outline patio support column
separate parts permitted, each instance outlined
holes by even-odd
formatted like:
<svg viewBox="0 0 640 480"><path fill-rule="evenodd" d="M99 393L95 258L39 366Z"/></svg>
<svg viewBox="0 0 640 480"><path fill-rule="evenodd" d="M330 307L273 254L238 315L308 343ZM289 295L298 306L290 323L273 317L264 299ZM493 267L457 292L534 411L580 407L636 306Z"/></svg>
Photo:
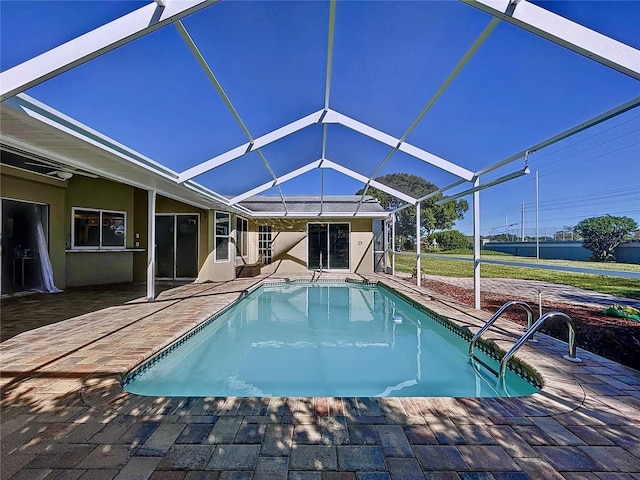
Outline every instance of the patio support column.
<svg viewBox="0 0 640 480"><path fill-rule="evenodd" d="M420 216L420 202L417 202L416 207L416 261L417 259L416 268L416 285L419 286L421 285L421 250L420 245L421 241Z"/></svg>
<svg viewBox="0 0 640 480"><path fill-rule="evenodd" d="M481 304L480 299L481 294L480 285L480 252L481 248L480 239L480 194L479 190L473 191L473 226L474 264L473 268L474 286L474 309L480 309ZM479 176L474 181L474 188L479 186Z"/></svg>
<svg viewBox="0 0 640 480"><path fill-rule="evenodd" d="M155 251L156 239L155 224L156 202L156 190L148 190L148 228L147 251L148 255L147 262L147 274L146 278L147 288L147 301L152 302L155 297Z"/></svg>
<svg viewBox="0 0 640 480"><path fill-rule="evenodd" d="M393 213L394 216L393 216L391 224L392 236L391 242L391 246L392 252L391 251L392 265L392 276L395 276L395 255L396 249L395 244L395 213Z"/></svg>
<svg viewBox="0 0 640 480"><path fill-rule="evenodd" d="M383 235L384 257L384 273L387 274L389 273L389 267L391 262L391 258L389 240L389 228L390 230L389 219L389 215L383 222Z"/></svg>

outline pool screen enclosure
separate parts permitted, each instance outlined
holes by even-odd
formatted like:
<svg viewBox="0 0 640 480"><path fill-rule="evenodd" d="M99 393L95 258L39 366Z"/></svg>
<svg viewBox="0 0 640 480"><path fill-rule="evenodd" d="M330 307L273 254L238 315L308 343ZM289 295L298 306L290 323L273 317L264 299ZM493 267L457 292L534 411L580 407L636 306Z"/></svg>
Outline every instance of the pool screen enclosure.
<svg viewBox="0 0 640 480"><path fill-rule="evenodd" d="M150 199L158 193L204 209L230 211L251 219L302 216L286 207L286 186L325 189L332 177L344 179L351 194L364 185L362 200L352 212L332 212L334 216L367 217L361 206L371 186L413 207L426 199L377 182L379 175L411 168L442 186L434 195L473 194L474 277L479 308L480 190L525 173L527 164L508 172L498 170L515 162L525 162L527 156L639 106L640 50L528 0L463 0L459 2L406 2L343 2L221 2L214 0L157 1L103 20L101 26L26 60L22 59L0 73L3 148L54 158L63 164L147 190ZM574 100L541 89L564 80L551 66L544 70L531 68L517 49L532 37L534 49L559 68L571 60L576 65L561 88L572 89L589 74L602 75L611 98L582 95L576 108L564 107L565 117L532 115L531 104L537 113ZM309 227L308 267L332 269L349 269L349 231L336 222ZM272 211L250 211L241 202L265 192L281 197L283 206ZM140 69L140 81L127 96L115 93L127 75L111 73L129 68ZM81 105L102 105L84 116L67 92L82 91ZM486 62L507 64L499 83L487 74ZM463 154L458 145L442 144L446 134L476 148L472 155ZM493 99L484 110L466 101L483 95ZM504 119L505 105L523 107L518 118ZM154 140L143 155L129 146L144 146L140 139L152 136ZM148 272L154 273L155 245L150 240ZM479 77L470 90L460 89L468 74ZM184 74L187 85L170 83L170 74ZM194 134L178 146L175 134L180 131ZM398 52L415 54L419 60L401 61ZM155 221L155 201L149 201L149 222ZM292 32L295 41L283 41L281 32ZM152 127L146 122L156 116L165 121ZM153 278L148 278L148 298L153 298ZM90 128L75 117L96 122ZM398 92L409 92L413 98L402 99ZM107 118L128 119L108 125ZM510 88L494 89L501 81Z"/></svg>

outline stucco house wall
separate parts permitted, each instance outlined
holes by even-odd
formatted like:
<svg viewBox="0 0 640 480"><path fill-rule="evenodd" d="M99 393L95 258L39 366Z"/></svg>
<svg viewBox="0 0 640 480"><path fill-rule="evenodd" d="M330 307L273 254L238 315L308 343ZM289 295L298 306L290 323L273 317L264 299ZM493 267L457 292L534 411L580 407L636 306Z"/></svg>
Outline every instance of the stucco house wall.
<svg viewBox="0 0 640 480"><path fill-rule="evenodd" d="M0 191L3 198L45 204L49 206L49 255L52 266L54 283L57 287L62 289L66 287L65 268L66 257L65 253L66 237L66 231L65 227L66 217L65 203L67 184L64 182L23 171L3 164L0 168Z"/></svg>
<svg viewBox="0 0 640 480"><path fill-rule="evenodd" d="M54 284L59 288L146 280L148 229L148 196L147 191L124 184L103 179L75 175L66 181L35 174L3 164L0 171L1 198L48 205L49 209L49 254L52 266ZM126 229L125 248L112 250L88 249L73 248L72 239L73 207L78 208L126 212ZM198 268L202 268L213 246L209 238L209 211L158 195L156 202L156 213L197 214L199 218ZM217 264L212 275L233 278L234 270L233 265Z"/></svg>
<svg viewBox="0 0 640 480"><path fill-rule="evenodd" d="M229 259L221 261L216 260L215 241L215 215L216 211L210 210L206 218L210 219L207 223L207 252L198 274L197 282L218 281L226 281L236 279L236 240L237 236L236 225L237 215L230 214L230 234ZM257 255L254 251L255 247L250 240L251 234L249 234L247 263L255 262ZM230 213L223 210L217 210L217 212Z"/></svg>
<svg viewBox="0 0 640 480"><path fill-rule="evenodd" d="M348 223L350 227L350 263L349 272L356 273L371 273L373 269L373 243L372 220L365 218L325 218L321 219L315 218L300 218L290 219L284 218L270 219L266 218L254 219L249 220L248 247L248 256L243 259L237 259L234 263L233 256L229 262L216 262L213 244L210 252L201 269L197 281L199 282L229 280L235 278L236 266L243 263L253 263L258 262L258 231L260 225L269 225L272 229L272 264L262 266L261 273L268 274L297 274L309 272L307 254L307 224L312 223ZM235 243L236 236L235 223L236 215L232 215L232 243ZM213 228L211 232L209 238L213 240Z"/></svg>
<svg viewBox="0 0 640 480"><path fill-rule="evenodd" d="M304 273L309 271L307 257L308 246L307 241L307 224L321 222L334 223L350 223L350 256L349 271L355 273L371 273L373 269L373 243L372 220L364 218L329 218L320 220L316 218L308 219L262 219L252 222L254 226L251 230L252 236L257 245L258 225L271 225L273 242L272 247L272 263L263 267L262 272L283 274L294 273Z"/></svg>
<svg viewBox="0 0 640 480"><path fill-rule="evenodd" d="M64 182L3 165L0 178L3 198L35 202L49 205L49 248L55 283L59 288L78 286L137 281L146 281L148 233L148 194L146 190L104 179L76 175ZM243 216L247 221L247 254L244 258L237 255L236 241L239 235L236 229L238 215L230 213L230 233L229 260L217 261L215 247L215 210L205 210L159 195L156 199L156 214L197 214L199 218L198 255L198 282L233 280L236 276L236 265L259 263L258 238L260 225L270 225L272 230L272 263L262 267L262 273L295 274L308 272L308 223L336 223L349 224L349 272L368 273L373 272L373 244L372 219L344 217L330 218L251 218ZM73 208L124 212L126 216L126 228L125 247L113 249L87 248L74 248L72 240Z"/></svg>
<svg viewBox="0 0 640 480"><path fill-rule="evenodd" d="M65 274L67 286L78 286L115 283L133 282L133 252L129 249L133 247L134 205L134 187L107 180L90 178L78 175L74 175L68 182L65 213L65 226L68 249ZM72 214L73 208L85 208L126 212L126 227L125 248L117 251L105 250L82 251L82 249L72 248Z"/></svg>

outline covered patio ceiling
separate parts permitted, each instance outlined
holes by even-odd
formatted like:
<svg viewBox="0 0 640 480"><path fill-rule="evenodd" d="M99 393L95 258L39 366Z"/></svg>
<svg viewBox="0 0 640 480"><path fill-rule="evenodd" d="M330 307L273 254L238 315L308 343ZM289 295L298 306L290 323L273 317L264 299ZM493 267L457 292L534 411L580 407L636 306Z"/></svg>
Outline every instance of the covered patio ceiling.
<svg viewBox="0 0 640 480"><path fill-rule="evenodd" d="M159 0L127 3L92 18L104 25L89 31L83 24L69 26L83 33L60 45L41 45L42 54L18 60L0 74L3 149L47 160L157 192L206 208L226 207L249 215L257 215L241 203L258 194L280 195L282 205L259 215L288 216L287 194L351 194L364 187L377 187L411 205L423 200L375 181L376 177L394 172L411 172L436 184L451 197L465 195L524 173L529 154L640 105L640 50L526 0L464 0L460 2L219 2L212 0ZM607 85L607 98L588 92ZM357 207L352 215L367 215ZM500 77L491 74L499 65Z"/></svg>

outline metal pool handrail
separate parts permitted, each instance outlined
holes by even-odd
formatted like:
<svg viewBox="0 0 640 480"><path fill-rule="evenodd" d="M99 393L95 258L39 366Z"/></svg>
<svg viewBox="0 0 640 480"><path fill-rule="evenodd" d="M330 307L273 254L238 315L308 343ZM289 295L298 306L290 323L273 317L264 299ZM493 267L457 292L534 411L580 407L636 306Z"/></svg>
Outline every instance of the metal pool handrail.
<svg viewBox="0 0 640 480"><path fill-rule="evenodd" d="M504 356L501 361L499 367L499 379L504 379L506 371L506 367L509 360L525 342L531 338L534 334L544 323L547 319L557 316L562 317L567 325L569 330L569 338L568 340L569 354L563 356L564 359L578 363L583 362L580 358L576 356L575 333L575 326L571 318L562 312L553 311L544 314L543 316L539 318Z"/></svg>
<svg viewBox="0 0 640 480"><path fill-rule="evenodd" d="M475 334L470 343L469 350L469 356L473 358L475 345L477 341L486 330L509 308L515 305L520 305L526 310L527 314L527 324L531 329L533 314L533 310L526 302L517 300L513 300L506 303L493 315L479 331Z"/></svg>
<svg viewBox="0 0 640 480"><path fill-rule="evenodd" d="M322 252L323 251L319 252L319 269L313 272L311 283L316 283L322 274L323 270L323 259ZM315 274L317 272L318 272L318 276L316 279Z"/></svg>

